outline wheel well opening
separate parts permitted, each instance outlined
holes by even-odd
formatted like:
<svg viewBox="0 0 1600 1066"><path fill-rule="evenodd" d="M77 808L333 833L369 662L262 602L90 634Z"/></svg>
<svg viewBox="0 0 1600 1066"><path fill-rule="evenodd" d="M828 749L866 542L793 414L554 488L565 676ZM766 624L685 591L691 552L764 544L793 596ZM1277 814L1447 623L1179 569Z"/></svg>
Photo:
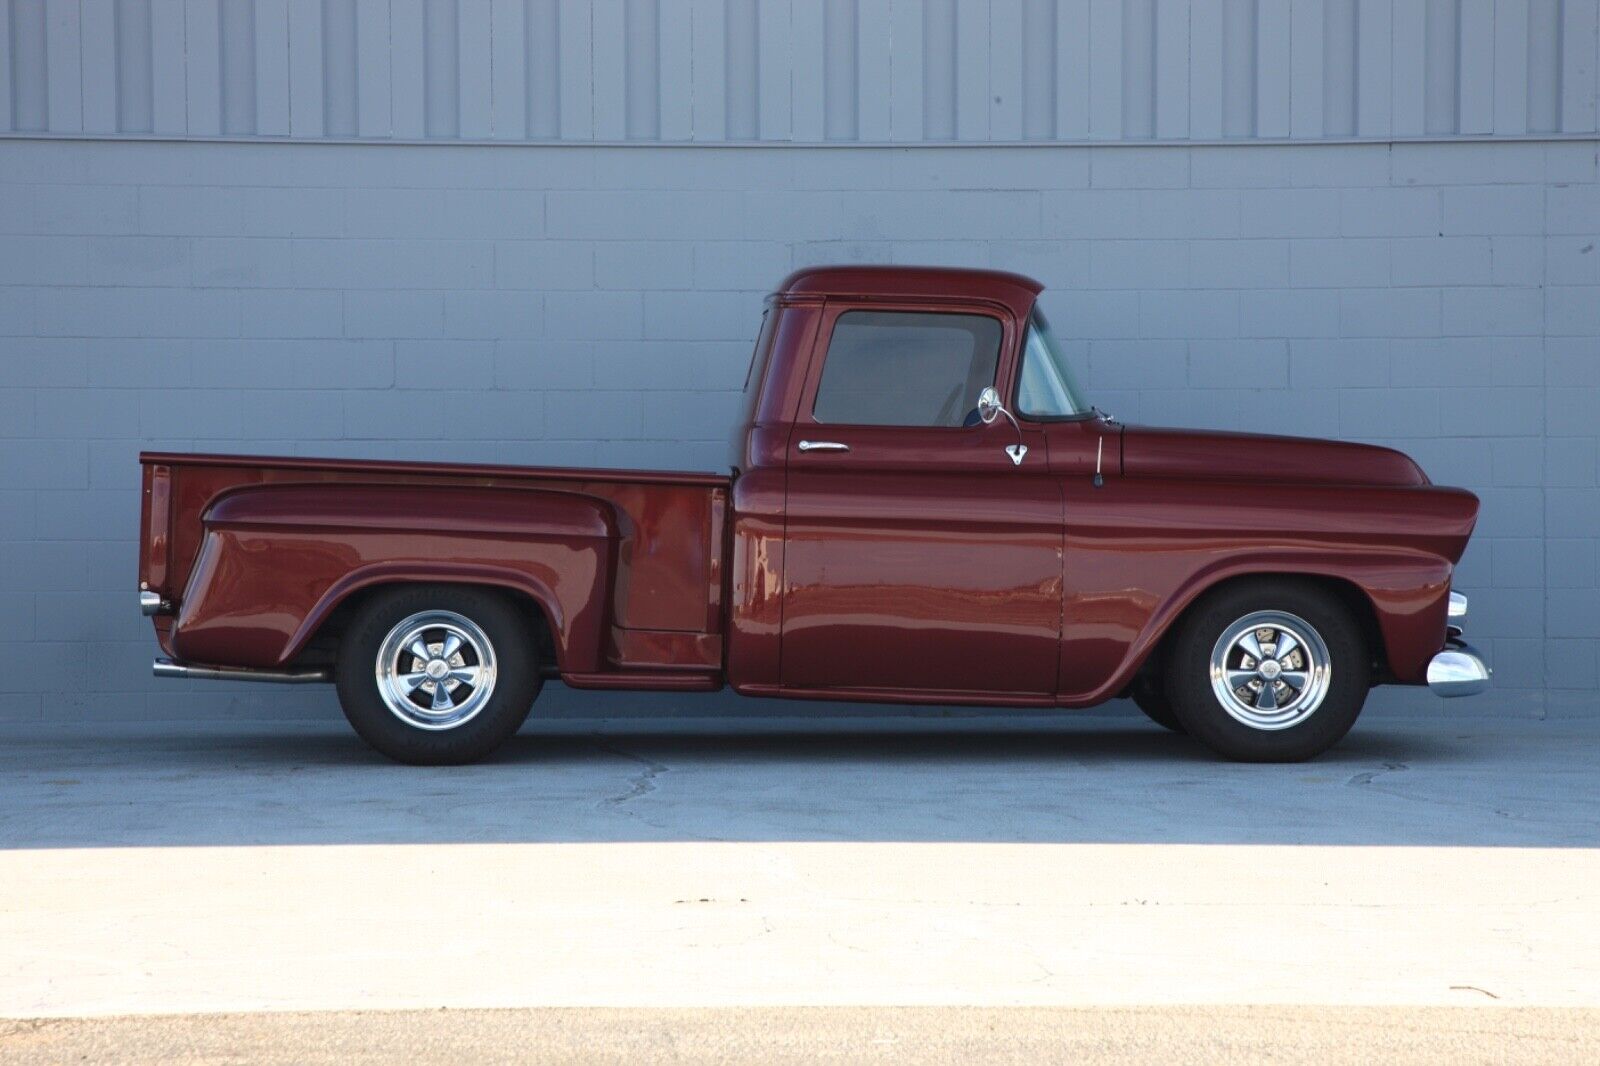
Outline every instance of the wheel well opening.
<svg viewBox="0 0 1600 1066"><path fill-rule="evenodd" d="M1359 586L1343 578L1293 572L1276 573L1252 573L1224 579L1208 587L1173 618L1137 672L1128 692L1140 685L1160 687L1163 664L1184 619L1212 596L1244 584L1272 584L1290 581L1319 588L1336 597L1361 628L1369 652L1374 683L1389 670L1383 638L1372 603Z"/></svg>
<svg viewBox="0 0 1600 1066"><path fill-rule="evenodd" d="M374 597L397 587L419 584L455 584L462 587L491 591L519 609L526 619L533 633L542 671L550 677L558 673L558 652L549 618L543 605L532 595L522 590L488 583L426 582L394 580L362 587L344 598L322 621L293 661L296 666L331 666L335 664L344 633Z"/></svg>

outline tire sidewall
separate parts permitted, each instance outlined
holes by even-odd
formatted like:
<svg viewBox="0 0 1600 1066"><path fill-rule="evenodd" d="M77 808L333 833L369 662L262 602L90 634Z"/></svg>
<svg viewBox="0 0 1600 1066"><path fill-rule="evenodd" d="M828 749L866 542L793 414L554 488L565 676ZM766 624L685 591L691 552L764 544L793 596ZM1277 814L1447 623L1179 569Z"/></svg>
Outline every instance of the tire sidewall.
<svg viewBox="0 0 1600 1066"><path fill-rule="evenodd" d="M364 606L343 637L335 673L336 687L342 709L355 731L380 753L405 764L452 765L480 760L509 739L521 726L541 685L533 635L524 615L503 596L491 590L457 585L413 585L382 591ZM477 623L494 647L497 673L493 692L481 710L469 720L448 730L424 730L400 720L383 701L375 674L379 649L388 633L406 617L428 610L448 610L459 614Z"/></svg>
<svg viewBox="0 0 1600 1066"><path fill-rule="evenodd" d="M1191 736L1225 758L1254 762L1301 761L1322 753L1346 735L1359 715L1370 687L1370 654L1361 628L1337 597L1312 584L1295 581L1251 581L1226 588L1204 598L1186 617L1170 655L1165 690L1175 713ZM1254 611L1278 611L1297 616L1318 632L1329 650L1330 683L1322 703L1302 722L1281 730L1257 730L1230 716L1213 691L1210 675L1211 653L1225 628Z"/></svg>
<svg viewBox="0 0 1600 1066"><path fill-rule="evenodd" d="M1130 698L1149 720L1166 729L1182 735L1186 729L1178 718L1157 676L1143 676L1134 682Z"/></svg>

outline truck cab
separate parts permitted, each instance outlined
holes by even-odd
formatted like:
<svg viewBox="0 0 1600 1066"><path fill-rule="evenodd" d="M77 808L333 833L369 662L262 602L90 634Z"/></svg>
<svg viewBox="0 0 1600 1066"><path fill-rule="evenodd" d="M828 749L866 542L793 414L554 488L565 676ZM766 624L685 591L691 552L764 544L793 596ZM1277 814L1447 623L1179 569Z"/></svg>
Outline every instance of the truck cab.
<svg viewBox="0 0 1600 1066"><path fill-rule="evenodd" d="M407 762L449 762L481 757L516 730L546 677L589 688L734 689L741 694L829 700L1077 708L1129 694L1152 719L1235 759L1307 759L1344 736L1374 683L1427 684L1443 696L1481 691L1490 672L1460 637L1466 602L1449 584L1478 514L1471 493L1432 485L1414 461L1390 449L1333 441L1126 426L1089 404L1029 278L991 270L850 266L796 271L767 300L724 473L704 474L146 454L141 593L168 657L156 666L166 676L335 681L350 721L377 748Z"/></svg>
<svg viewBox="0 0 1600 1066"><path fill-rule="evenodd" d="M758 587L778 597L775 645L738 679L744 691L812 692L899 700L1054 704L1060 688L1065 499L1062 472L1096 460L1118 463L1118 429L1083 404L1064 362L1054 360L1048 327L1034 304L1039 289L1025 279L1007 274L877 268L839 268L796 273L783 284L767 310L769 345L757 351L747 386L750 420L735 431L735 634L748 591ZM782 519L782 542L744 553L745 518ZM980 417L979 398L994 389L1008 408L1037 412L1028 421ZM755 557L775 569L751 576L741 563ZM1034 357L1026 378L1019 371L1027 353Z"/></svg>

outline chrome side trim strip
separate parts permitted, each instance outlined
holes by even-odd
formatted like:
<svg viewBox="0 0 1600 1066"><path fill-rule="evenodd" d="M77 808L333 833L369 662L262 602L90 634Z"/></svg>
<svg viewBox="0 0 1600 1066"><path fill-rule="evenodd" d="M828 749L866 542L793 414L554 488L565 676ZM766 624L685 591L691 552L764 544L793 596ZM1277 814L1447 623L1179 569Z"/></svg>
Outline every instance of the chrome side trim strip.
<svg viewBox="0 0 1600 1066"><path fill-rule="evenodd" d="M1468 600L1465 595L1452 590L1449 594L1448 599L1447 618L1452 622L1457 624L1466 617L1468 609Z"/></svg>
<svg viewBox="0 0 1600 1066"><path fill-rule="evenodd" d="M152 672L154 676L162 678L266 682L270 683L289 684L323 683L332 681L331 671L325 669L263 670L195 666L176 662L162 657L153 662Z"/></svg>

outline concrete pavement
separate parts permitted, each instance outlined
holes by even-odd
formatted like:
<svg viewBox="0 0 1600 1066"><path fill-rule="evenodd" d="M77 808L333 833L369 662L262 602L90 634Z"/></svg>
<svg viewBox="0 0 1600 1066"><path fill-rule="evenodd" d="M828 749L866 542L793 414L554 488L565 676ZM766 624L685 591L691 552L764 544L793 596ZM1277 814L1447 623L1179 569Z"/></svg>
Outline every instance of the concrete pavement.
<svg viewBox="0 0 1600 1066"><path fill-rule="evenodd" d="M394 765L368 749L336 715L316 720L134 721L73 724L53 721L0 721L0 849L293 844L403 844L668 841L849 841L1594 847L1600 844L1600 717L1555 721L1478 719L1364 719L1336 749L1311 763L1281 766L1220 763L1191 741L1137 719L1085 716L857 721L777 719L531 724L491 761L470 767L420 768Z"/></svg>
<svg viewBox="0 0 1600 1066"><path fill-rule="evenodd" d="M1206 1064L1265 1061L1312 1066L1450 1063L1454 1066L1589 1063L1600 1059L1600 1012L1540 1009L1508 1010L1357 1008L1005 1008L567 1009L179 1016L0 1023L0 1057L17 1066L74 1061L176 1064L234 1062L269 1064L359 1064L403 1061L413 1066L464 1063L759 1063L765 1066L820 1063L1014 1064L1156 1062Z"/></svg>
<svg viewBox="0 0 1600 1066"><path fill-rule="evenodd" d="M234 1011L326 1011L449 1007L1062 1006L1300 1005L1600 1007L1600 777L1592 768L1600 721L1373 721L1327 758L1294 767L1229 766L1145 724L1097 717L1053 723L807 733L757 730L674 736L606 728L600 735L522 736L494 763L428 771L384 764L334 723L127 723L80 729L11 722L0 735L0 1016L31 1017Z"/></svg>

